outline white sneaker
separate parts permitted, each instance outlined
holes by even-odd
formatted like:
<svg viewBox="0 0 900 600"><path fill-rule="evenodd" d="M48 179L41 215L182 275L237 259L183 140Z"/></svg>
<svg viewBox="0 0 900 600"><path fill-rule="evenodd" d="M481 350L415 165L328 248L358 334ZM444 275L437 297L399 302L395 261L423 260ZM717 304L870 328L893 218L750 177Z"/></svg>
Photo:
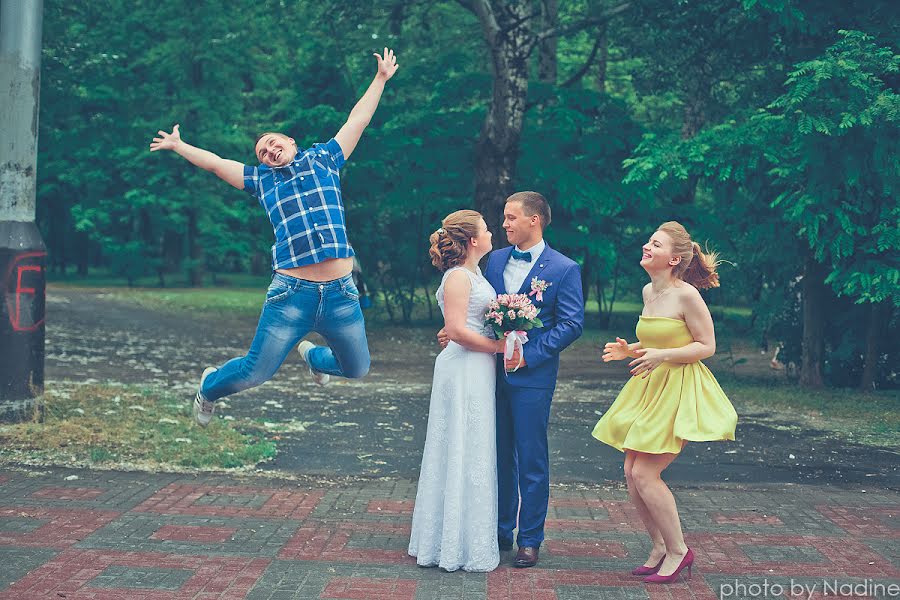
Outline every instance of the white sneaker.
<svg viewBox="0 0 900 600"><path fill-rule="evenodd" d="M314 344L306 340L299 343L297 348L303 359L309 367L309 369L315 383L321 386L325 386L330 380L330 374L318 372L312 369L307 358L307 354L311 349L316 348Z"/></svg>
<svg viewBox="0 0 900 600"><path fill-rule="evenodd" d="M199 387L193 403L193 416L196 423L205 428L212 420L215 410L215 403L209 401L202 395L201 391L203 383L206 377L218 369L209 366L202 373Z"/></svg>

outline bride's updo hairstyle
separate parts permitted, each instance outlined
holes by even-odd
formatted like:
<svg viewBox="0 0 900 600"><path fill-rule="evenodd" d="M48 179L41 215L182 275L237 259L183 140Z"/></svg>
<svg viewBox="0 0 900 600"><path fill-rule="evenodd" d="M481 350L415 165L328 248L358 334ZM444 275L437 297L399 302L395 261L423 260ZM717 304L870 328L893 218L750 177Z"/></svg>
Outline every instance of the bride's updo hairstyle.
<svg viewBox="0 0 900 600"><path fill-rule="evenodd" d="M481 214L472 210L460 210L452 213L443 219L441 228L431 234L430 239L431 246L429 252L432 260L432 264L442 272L464 263L467 257L468 244L471 239L478 237L480 224L483 219Z"/></svg>
<svg viewBox="0 0 900 600"><path fill-rule="evenodd" d="M716 269L720 263L715 252L704 253L698 243L692 240L690 235L680 223L673 221L668 221L659 226L658 230L667 233L673 242L673 256L681 256L681 261L674 267L673 274L677 277L699 289L719 287L719 277Z"/></svg>

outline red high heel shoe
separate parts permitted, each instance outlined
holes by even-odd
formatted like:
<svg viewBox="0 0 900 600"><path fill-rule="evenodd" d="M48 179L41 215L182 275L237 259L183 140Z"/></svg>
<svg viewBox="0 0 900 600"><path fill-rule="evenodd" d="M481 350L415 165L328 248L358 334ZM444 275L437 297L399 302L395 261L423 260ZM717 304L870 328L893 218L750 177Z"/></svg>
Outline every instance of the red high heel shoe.
<svg viewBox="0 0 900 600"><path fill-rule="evenodd" d="M630 574L637 576L644 576L657 573L661 567L665 559L664 555L655 566L640 566L632 570Z"/></svg>
<svg viewBox="0 0 900 600"><path fill-rule="evenodd" d="M665 576L660 575L657 573L649 576L643 579L643 583L653 583L668 584L676 582L680 574L684 569L687 569L687 575L686 579L690 579L692 566L694 559L694 554L689 547L688 551L677 568L672 574Z"/></svg>

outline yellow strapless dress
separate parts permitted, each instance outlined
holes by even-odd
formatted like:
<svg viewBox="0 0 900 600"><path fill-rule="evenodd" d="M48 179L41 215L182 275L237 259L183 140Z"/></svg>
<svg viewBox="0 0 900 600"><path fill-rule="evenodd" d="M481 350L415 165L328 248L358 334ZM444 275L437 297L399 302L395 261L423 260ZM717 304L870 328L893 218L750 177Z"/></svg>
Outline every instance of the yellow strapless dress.
<svg viewBox="0 0 900 600"><path fill-rule="evenodd" d="M708 368L700 361L688 364L663 363L653 370L648 378L632 377L623 388L614 402L592 430L593 437L621 451L631 450L654 454L681 452L683 441L705 441L734 440L737 415L731 403ZM692 342L693 338L685 322L677 319L641 316L636 328L637 337L644 348L673 348L682 347Z"/></svg>

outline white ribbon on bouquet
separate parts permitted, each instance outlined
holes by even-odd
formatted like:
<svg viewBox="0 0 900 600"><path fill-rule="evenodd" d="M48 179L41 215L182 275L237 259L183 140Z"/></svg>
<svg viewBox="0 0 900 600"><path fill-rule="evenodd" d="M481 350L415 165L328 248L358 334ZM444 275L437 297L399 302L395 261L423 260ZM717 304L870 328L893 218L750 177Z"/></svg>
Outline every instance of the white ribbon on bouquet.
<svg viewBox="0 0 900 600"><path fill-rule="evenodd" d="M510 331L504 333L506 340L504 356L505 360L509 360L513 358L516 350L519 350L519 362L513 370L507 372L515 372L522 365L523 355L523 345L528 341L528 337L526 331Z"/></svg>

